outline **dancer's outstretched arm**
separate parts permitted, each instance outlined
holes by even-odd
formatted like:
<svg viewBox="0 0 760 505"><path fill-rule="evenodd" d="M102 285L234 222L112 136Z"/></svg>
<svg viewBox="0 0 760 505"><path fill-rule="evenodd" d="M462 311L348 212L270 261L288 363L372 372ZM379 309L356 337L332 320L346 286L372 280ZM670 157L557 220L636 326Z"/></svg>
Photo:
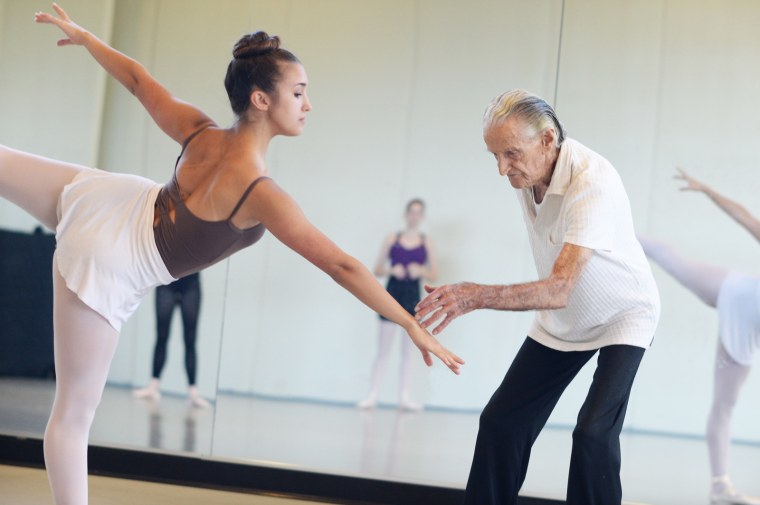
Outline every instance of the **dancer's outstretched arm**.
<svg viewBox="0 0 760 505"><path fill-rule="evenodd" d="M40 12L35 14L35 22L53 24L62 30L66 37L58 41L58 46L79 45L85 47L99 64L139 100L160 128L175 141L181 144L194 132L204 125L214 123L207 115L194 106L173 96L138 62L114 49L74 22L61 7L54 3L53 7L59 17Z"/></svg>
<svg viewBox="0 0 760 505"><path fill-rule="evenodd" d="M428 366L432 365L431 354L435 355L457 374L463 360L446 349L433 337L407 312L399 305L377 281L370 271L360 262L343 251L308 221L295 201L272 181L264 181L255 188L255 198L249 198L246 204L252 214L256 216L276 238L333 278L336 282L373 310L403 327L422 354L425 362ZM294 307L294 315L299 310Z"/></svg>
<svg viewBox="0 0 760 505"><path fill-rule="evenodd" d="M716 204L733 219L750 232L755 239L760 241L760 221L754 216L742 205L720 194L705 184L692 177L681 168L677 168L678 174L674 178L685 181L686 185L680 189L683 191L695 191L704 193Z"/></svg>

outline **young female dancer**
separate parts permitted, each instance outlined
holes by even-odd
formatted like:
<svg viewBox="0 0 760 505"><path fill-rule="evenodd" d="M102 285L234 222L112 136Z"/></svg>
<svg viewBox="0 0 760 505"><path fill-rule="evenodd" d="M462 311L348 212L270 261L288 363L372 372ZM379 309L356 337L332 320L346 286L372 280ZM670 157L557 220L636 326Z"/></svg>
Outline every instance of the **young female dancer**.
<svg viewBox="0 0 760 505"><path fill-rule="evenodd" d="M437 276L437 263L434 247L429 237L420 232L419 228L424 217L425 205L421 199L413 199L407 203L405 215L406 231L390 234L384 242L374 270L376 276L389 276L386 289L397 302L413 315L420 300L420 284L421 278L433 283ZM386 369L388 357L398 325L381 315L378 339L378 349L372 371L370 391L367 398L358 403L358 407L364 409L376 407L379 386ZM398 408L415 412L423 407L409 398L411 371L412 345L405 338L402 344Z"/></svg>
<svg viewBox="0 0 760 505"><path fill-rule="evenodd" d="M742 386L746 380L760 343L760 277L750 275L699 262L683 256L671 248L669 244L647 237L639 237L646 255L660 266L707 305L718 310L719 320L719 335L714 370L713 398L707 424L707 440L712 478L710 494L711 505L760 505L760 499L741 494L735 491L728 474L731 416ZM687 184L681 190L702 192L760 241L760 221L749 213L743 206L718 193L680 169L676 177Z"/></svg>
<svg viewBox="0 0 760 505"><path fill-rule="evenodd" d="M59 16L37 12L36 22L54 24L65 33L58 45L83 45L100 65L134 94L165 133L183 146L173 178L164 186L134 175L116 174L44 158L0 146L0 196L20 206L49 228L56 230L57 247L53 264L56 394L44 440L45 460L56 505L87 504L87 436L99 402L122 324L151 289L206 267L257 241L266 230L326 273L372 309L403 326L430 366L433 353L456 373L462 361L439 344L382 288L366 268L331 242L306 219L293 199L270 179L264 160L269 141L276 135L299 135L311 106L306 94L306 71L293 54L279 47L279 39L260 32L244 36L235 46L224 83L238 119L230 128L221 128L196 107L175 98L137 62L116 51L73 22L59 6L52 5Z"/></svg>

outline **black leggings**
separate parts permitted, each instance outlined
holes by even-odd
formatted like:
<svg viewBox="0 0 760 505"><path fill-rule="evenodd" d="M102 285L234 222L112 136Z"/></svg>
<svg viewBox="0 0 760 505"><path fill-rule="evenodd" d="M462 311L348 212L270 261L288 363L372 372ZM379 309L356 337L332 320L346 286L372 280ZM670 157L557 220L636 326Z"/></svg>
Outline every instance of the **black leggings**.
<svg viewBox="0 0 760 505"><path fill-rule="evenodd" d="M157 336L154 350L153 367L153 377L159 379L166 360L166 354L172 316L176 305L180 305L184 333L185 355L185 365L189 386L195 385L197 364L196 347L197 326L201 297L201 292L199 274L195 273L180 279L168 285L157 287L155 295L156 308Z"/></svg>
<svg viewBox="0 0 760 505"><path fill-rule="evenodd" d="M564 390L584 365L598 352L597 367L587 396L580 411L574 431L567 496L567 505L620 505L622 497L620 474L621 457L619 439L633 382L644 352L643 348L625 345L614 345L591 351L563 352L551 349L528 338L517 354L502 384L496 391L481 415L474 456L466 491L465 505L515 505L527 471L531 448Z"/></svg>

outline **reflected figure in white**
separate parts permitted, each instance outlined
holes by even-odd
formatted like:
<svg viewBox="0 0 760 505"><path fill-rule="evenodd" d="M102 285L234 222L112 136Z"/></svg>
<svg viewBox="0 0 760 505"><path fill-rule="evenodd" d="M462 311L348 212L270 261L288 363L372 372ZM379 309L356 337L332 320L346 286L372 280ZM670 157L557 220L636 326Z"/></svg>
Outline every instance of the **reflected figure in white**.
<svg viewBox="0 0 760 505"><path fill-rule="evenodd" d="M413 199L406 204L405 215L406 228L402 231L390 234L384 241L374 269L375 276L388 277L386 289L397 302L413 316L420 299L421 280L433 282L437 279L437 261L433 243L429 236L421 232L420 228L425 216L425 202L420 199ZM396 334L400 328L397 324L380 315L377 353L372 367L370 390L367 398L357 403L360 409L371 409L377 405L379 388L387 368L389 356ZM408 339L403 338L401 344L401 358L399 378L399 388L398 409L412 411L422 410L422 404L412 401L409 391L412 377L412 362L414 347Z"/></svg>
<svg viewBox="0 0 760 505"><path fill-rule="evenodd" d="M192 406L200 408L210 408L209 402L201 396L196 384L197 372L197 353L196 346L198 322L201 304L201 291L200 274L196 272L166 285L158 286L155 291L156 339L153 356L152 371L152 377L147 386L132 392L135 398L153 401L159 401L161 397L160 388L160 378L166 361L168 342L170 335L171 323L175 308L179 307L183 329L183 340L185 352L184 361L188 384L188 401Z"/></svg>
<svg viewBox="0 0 760 505"><path fill-rule="evenodd" d="M182 147L172 178L165 186L140 176L113 173L33 155L0 145L0 195L23 209L56 233L57 245L53 264L56 395L44 438L45 462L55 504L83 505L88 502L87 448L89 431L104 388L122 325L135 311L144 297L154 288L203 269L258 241L266 230L324 272L371 309L403 326L430 367L434 354L457 374L462 360L447 350L392 298L361 263L339 248L306 219L296 202L270 178L264 159L272 137L301 135L311 105L306 93L308 79L302 63L291 53L280 47L280 39L259 31L245 36L235 45L224 82L236 120L230 128L222 128L198 108L173 96L139 63L114 49L75 23L58 5L52 4L58 16L37 12L35 22L52 24L65 33L58 46L82 46L110 74L138 99L160 128Z"/></svg>
<svg viewBox="0 0 760 505"><path fill-rule="evenodd" d="M711 505L760 505L760 498L744 495L736 491L729 476L729 458L731 417L742 387L746 381L760 345L760 277L734 271L718 266L701 262L681 255L665 242L648 237L639 237L646 255L661 267L708 306L717 309L719 318L719 335L714 366L713 399L707 423L707 440L711 472L710 501ZM760 221L738 203L725 197L680 169L675 178L685 181L685 185L681 190L701 192L707 196L725 212L760 241Z"/></svg>

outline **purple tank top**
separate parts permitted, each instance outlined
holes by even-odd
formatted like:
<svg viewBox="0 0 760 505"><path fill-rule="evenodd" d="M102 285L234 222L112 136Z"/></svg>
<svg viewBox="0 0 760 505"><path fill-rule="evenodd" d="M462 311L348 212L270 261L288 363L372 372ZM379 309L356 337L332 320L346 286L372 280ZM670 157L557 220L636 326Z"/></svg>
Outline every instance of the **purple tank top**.
<svg viewBox="0 0 760 505"><path fill-rule="evenodd" d="M421 237L422 241L420 245L412 249L407 249L400 244L401 233L399 233L394 243L391 247L389 254L391 265L401 264L405 267L412 263L423 265L427 262L427 251L425 245L424 235Z"/></svg>
<svg viewBox="0 0 760 505"><path fill-rule="evenodd" d="M265 227L261 224L245 229L238 228L231 221L255 186L261 181L269 178L264 176L254 180L246 189L228 218L220 221L209 221L201 219L191 213L182 200L180 190L176 176L176 167L187 145L202 129L188 137L177 160L173 177L160 191L155 204L155 210L158 221L154 229L154 235L157 248L170 274L175 278L180 278L203 269L258 241L266 231ZM170 201L175 213L173 222L170 215Z"/></svg>

